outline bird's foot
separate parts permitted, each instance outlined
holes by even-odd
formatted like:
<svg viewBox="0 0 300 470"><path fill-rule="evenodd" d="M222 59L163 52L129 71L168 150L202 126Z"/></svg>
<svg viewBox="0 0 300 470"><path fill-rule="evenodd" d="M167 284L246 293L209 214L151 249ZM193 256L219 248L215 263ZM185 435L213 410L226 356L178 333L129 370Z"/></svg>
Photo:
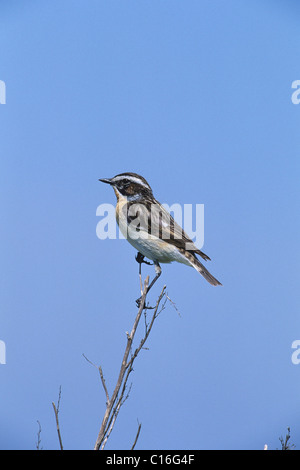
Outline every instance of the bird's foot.
<svg viewBox="0 0 300 470"><path fill-rule="evenodd" d="M145 258L144 255L139 252L138 252L135 258L138 263L141 264L143 263L149 265L153 265L153 263L146 261L143 259Z"/></svg>
<svg viewBox="0 0 300 470"><path fill-rule="evenodd" d="M136 300L136 305L139 309L140 308L142 299L142 296ZM152 310L156 308L157 307L154 307L147 305L144 304L144 305L143 309L146 310Z"/></svg>

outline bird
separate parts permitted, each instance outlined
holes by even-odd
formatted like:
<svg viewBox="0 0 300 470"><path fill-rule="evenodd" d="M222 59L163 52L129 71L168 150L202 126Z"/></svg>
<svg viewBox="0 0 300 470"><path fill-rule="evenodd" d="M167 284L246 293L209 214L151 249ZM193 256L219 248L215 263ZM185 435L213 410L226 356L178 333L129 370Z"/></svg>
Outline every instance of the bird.
<svg viewBox="0 0 300 470"><path fill-rule="evenodd" d="M206 261L210 260L209 256L199 249L159 201L155 199L151 187L144 177L132 172L127 172L116 175L112 178L102 178L98 181L111 185L115 193L117 200L115 215L121 232L128 241L138 252L136 258L138 263L152 264L144 260L145 257L153 261L156 275L148 287L148 292L160 276L162 271L159 263L170 263L174 261L193 267L213 286L222 285L206 268L199 260L197 255ZM139 305L140 298L136 301Z"/></svg>

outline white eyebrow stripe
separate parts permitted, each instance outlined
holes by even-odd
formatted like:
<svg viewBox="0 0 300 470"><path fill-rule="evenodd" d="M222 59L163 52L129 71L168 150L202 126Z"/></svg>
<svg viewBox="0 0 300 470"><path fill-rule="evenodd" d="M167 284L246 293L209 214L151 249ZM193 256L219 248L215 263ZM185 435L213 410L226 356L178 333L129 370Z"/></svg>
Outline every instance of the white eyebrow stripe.
<svg viewBox="0 0 300 470"><path fill-rule="evenodd" d="M113 178L114 183L115 182L120 181L124 179L128 179L130 181L134 183L136 183L149 189L151 189L150 186L140 179L136 177L130 175L126 176L127 175L121 175L123 176L118 176Z"/></svg>

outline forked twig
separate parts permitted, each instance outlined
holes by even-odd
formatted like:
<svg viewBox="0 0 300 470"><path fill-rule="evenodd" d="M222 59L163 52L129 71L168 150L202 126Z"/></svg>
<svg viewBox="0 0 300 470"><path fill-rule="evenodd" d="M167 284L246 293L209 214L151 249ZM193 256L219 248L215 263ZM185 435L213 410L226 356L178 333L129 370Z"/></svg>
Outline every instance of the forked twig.
<svg viewBox="0 0 300 470"><path fill-rule="evenodd" d="M159 313L158 310L162 298L166 295L165 292L166 286L164 286L155 306L149 325L147 325L146 332L139 345L129 359L129 355L131 351L134 338L142 313L146 307L145 303L149 282L149 276L147 276L146 280L145 280L138 312L136 317L130 334L126 333L127 337L127 341L116 386L110 398L109 395L104 378L103 372L101 367L98 367L101 379L102 385L104 389L106 397L106 409L104 415L95 445L94 450L104 449L107 441L112 431L121 407L128 398L131 386L125 396L129 376L133 369L133 363L146 341L151 331L155 320L159 314L164 309L165 301ZM137 434L133 446L135 446L140 433L141 425L139 425ZM94 364L86 358L91 364Z"/></svg>
<svg viewBox="0 0 300 470"><path fill-rule="evenodd" d="M87 358L85 354L82 354L83 356L86 360L88 362L96 368L98 369L101 381L106 397L106 405L109 401L109 396L108 389L107 389L105 380L101 366L97 366L91 361Z"/></svg>
<svg viewBox="0 0 300 470"><path fill-rule="evenodd" d="M63 450L63 446L62 441L60 430L59 420L58 418L59 410L61 395L61 387L60 385L59 391L59 395L58 399L57 408L54 402L52 402L52 405L54 410L56 422L57 431L59 440L60 448L62 450Z"/></svg>

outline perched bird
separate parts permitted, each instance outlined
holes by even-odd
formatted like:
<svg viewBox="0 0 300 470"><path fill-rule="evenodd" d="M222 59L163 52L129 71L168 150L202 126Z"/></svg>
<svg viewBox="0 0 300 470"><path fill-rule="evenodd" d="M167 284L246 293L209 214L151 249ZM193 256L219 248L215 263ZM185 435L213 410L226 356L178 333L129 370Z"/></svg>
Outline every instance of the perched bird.
<svg viewBox="0 0 300 470"><path fill-rule="evenodd" d="M145 257L153 261L155 268L156 275L149 286L147 291L149 291L161 274L161 268L159 263L170 263L175 261L194 267L212 286L223 285L216 279L210 273L199 260L196 255L198 255L206 261L211 259L206 254L199 250L188 236L183 230L174 220L167 210L154 198L152 190L146 179L136 173L122 173L110 179L99 179L99 181L110 184L113 188L117 198L116 213L116 219L122 233L132 246L138 250L138 254L136 259L141 265Z"/></svg>

